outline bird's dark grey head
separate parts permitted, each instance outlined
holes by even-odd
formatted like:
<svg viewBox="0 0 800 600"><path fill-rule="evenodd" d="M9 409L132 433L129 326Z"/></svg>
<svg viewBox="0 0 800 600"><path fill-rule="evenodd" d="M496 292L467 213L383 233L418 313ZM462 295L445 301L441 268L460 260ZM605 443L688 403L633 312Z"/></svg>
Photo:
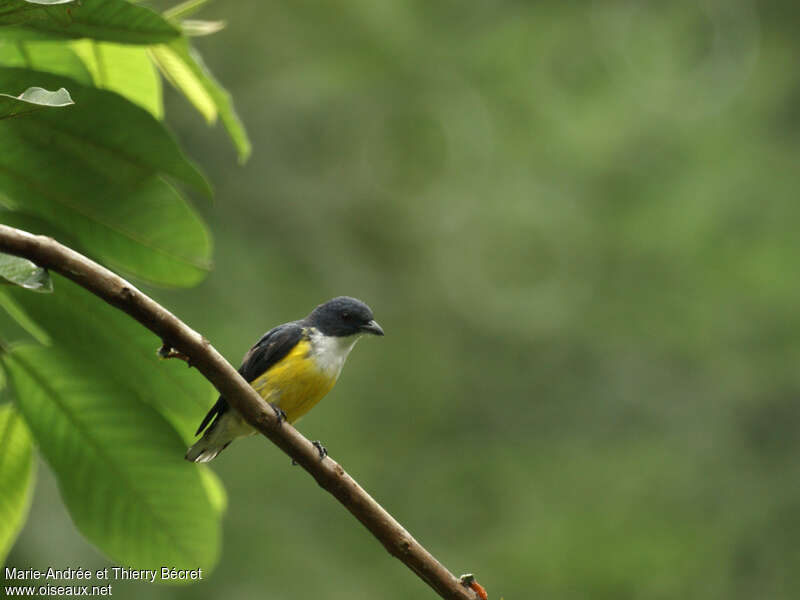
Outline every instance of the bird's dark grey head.
<svg viewBox="0 0 800 600"><path fill-rule="evenodd" d="M331 336L342 337L365 333L384 336L383 330L374 319L372 311L363 301L350 297L342 296L330 300L316 307L307 318L307 322L325 335Z"/></svg>

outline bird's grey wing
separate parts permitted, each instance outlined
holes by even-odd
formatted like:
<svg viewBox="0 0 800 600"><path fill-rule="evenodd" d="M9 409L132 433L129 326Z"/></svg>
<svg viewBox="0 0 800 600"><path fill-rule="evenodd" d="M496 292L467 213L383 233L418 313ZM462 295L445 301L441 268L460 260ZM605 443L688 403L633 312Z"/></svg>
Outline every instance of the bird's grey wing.
<svg viewBox="0 0 800 600"><path fill-rule="evenodd" d="M287 355L291 350L303 337L303 328L297 321L281 325L269 331L246 353L239 371L246 381L251 382L257 378Z"/></svg>
<svg viewBox="0 0 800 600"><path fill-rule="evenodd" d="M251 382L287 355L296 344L303 338L303 328L300 322L290 322L276 327L263 335L245 355L241 366L238 371L246 381ZM221 395L215 404L204 418L196 433L198 436L210 423L213 428L212 418L215 422L230 408L227 402Z"/></svg>

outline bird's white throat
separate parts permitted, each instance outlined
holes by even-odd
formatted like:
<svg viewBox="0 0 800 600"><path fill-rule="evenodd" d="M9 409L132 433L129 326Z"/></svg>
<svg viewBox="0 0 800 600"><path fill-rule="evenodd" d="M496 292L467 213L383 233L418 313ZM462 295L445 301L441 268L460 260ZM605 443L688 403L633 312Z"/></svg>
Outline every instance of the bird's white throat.
<svg viewBox="0 0 800 600"><path fill-rule="evenodd" d="M310 333L311 352L319 368L333 376L338 377L347 357L362 334L358 334L346 337L332 336L327 336L313 328Z"/></svg>

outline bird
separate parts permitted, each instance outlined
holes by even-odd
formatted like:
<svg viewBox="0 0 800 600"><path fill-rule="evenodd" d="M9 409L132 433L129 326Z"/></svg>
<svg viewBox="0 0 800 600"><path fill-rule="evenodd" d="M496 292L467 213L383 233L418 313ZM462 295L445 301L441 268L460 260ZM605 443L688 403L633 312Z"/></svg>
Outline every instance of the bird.
<svg viewBox="0 0 800 600"><path fill-rule="evenodd" d="M351 350L363 335L384 336L384 331L374 318L372 310L363 301L347 296L339 296L319 305L305 318L279 325L267 332L248 350L238 371L242 376L274 409L280 421L295 422L317 404L333 387ZM202 421L195 435L204 435L188 449L185 458L191 462L205 463L212 460L235 439L257 433L221 395ZM319 442L315 442L322 459L327 453Z"/></svg>

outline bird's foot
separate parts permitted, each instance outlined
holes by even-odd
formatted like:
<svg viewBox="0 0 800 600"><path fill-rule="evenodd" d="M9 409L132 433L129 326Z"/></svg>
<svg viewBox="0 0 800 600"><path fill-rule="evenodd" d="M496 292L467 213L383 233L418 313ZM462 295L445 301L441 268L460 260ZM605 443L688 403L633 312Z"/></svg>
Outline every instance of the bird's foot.
<svg viewBox="0 0 800 600"><path fill-rule="evenodd" d="M320 460L324 459L328 454L328 453L327 449L323 446L321 442L317 440L313 441L312 440L312 445L318 450L320 458Z"/></svg>
<svg viewBox="0 0 800 600"><path fill-rule="evenodd" d="M270 403L270 407L272 408L275 413L279 426L283 424L287 420L287 416L285 412L279 407L275 403Z"/></svg>
<svg viewBox="0 0 800 600"><path fill-rule="evenodd" d="M324 459L328 454L327 450L320 441L312 441L312 445L318 450L320 460ZM298 465L296 460L292 459L291 463L293 467Z"/></svg>

